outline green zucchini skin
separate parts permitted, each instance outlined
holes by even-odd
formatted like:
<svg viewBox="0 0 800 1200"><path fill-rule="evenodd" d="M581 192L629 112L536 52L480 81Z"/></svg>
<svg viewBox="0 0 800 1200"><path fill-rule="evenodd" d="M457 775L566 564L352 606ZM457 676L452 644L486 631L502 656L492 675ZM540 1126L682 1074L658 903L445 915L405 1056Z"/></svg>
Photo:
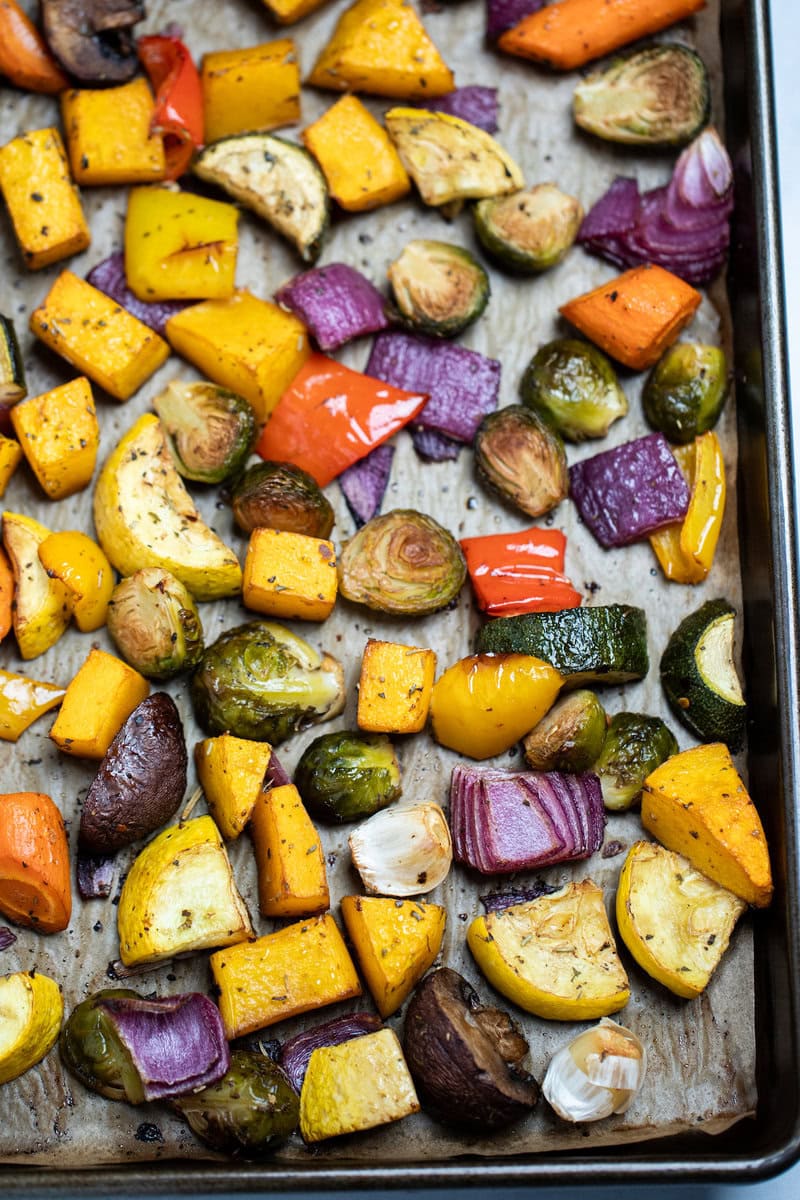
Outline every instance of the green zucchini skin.
<svg viewBox="0 0 800 1200"><path fill-rule="evenodd" d="M0 411L11 407L27 395L27 390L23 362L12 320L0 314Z"/></svg>
<svg viewBox="0 0 800 1200"><path fill-rule="evenodd" d="M496 619L484 625L478 632L476 646L477 652L516 653L531 655L549 663L564 676L564 688L584 687L588 685L618 684L644 678L649 668L646 615L643 609L625 605L610 605L566 610L553 613L533 613Z"/></svg>
<svg viewBox="0 0 800 1200"><path fill-rule="evenodd" d="M709 627L722 619L734 620L736 610L725 598L709 601L684 619L671 636L660 662L661 683L670 707L682 724L703 742L724 742L733 753L742 748L745 736L747 711L745 703L736 703L715 691L709 680L701 674L696 655L697 649Z"/></svg>

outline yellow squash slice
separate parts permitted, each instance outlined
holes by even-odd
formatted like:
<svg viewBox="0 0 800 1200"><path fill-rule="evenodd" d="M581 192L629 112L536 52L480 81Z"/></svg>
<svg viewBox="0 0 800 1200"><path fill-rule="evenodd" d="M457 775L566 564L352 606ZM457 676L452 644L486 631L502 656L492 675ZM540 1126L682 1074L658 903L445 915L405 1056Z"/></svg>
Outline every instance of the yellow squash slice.
<svg viewBox="0 0 800 1200"><path fill-rule="evenodd" d="M58 1037L63 1015L63 1001L58 984L46 975L39 973L18 972L0 978L0 1085L17 1078L46 1056Z"/></svg>
<svg viewBox="0 0 800 1200"><path fill-rule="evenodd" d="M15 604L13 612L13 627L22 659L30 660L43 653L56 643L68 626L72 612L69 592L57 578L50 578L38 559L38 548L50 535L50 530L26 514L4 512L2 526L3 542L13 568L15 587Z"/></svg>

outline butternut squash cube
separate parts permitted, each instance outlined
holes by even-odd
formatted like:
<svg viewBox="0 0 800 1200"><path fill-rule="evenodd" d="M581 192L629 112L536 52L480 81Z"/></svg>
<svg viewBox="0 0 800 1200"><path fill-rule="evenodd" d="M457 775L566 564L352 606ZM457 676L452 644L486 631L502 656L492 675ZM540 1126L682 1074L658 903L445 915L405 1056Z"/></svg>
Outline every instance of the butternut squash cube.
<svg viewBox="0 0 800 1200"><path fill-rule="evenodd" d="M226 1036L232 1039L306 1012L361 995L362 991L354 966L337 925L330 914L297 922L249 943L243 943L211 954L210 963L215 982L220 990L219 1004Z"/></svg>
<svg viewBox="0 0 800 1200"><path fill-rule="evenodd" d="M369 210L395 201L408 193L412 184L395 147L384 128L355 96L347 95L342 97L302 134L305 145L317 160L325 176L331 195L344 210L356 212Z"/></svg>
<svg viewBox="0 0 800 1200"><path fill-rule="evenodd" d="M266 7L276 21L280 24L285 25L294 23L320 7L326 0L262 0Z"/></svg>
<svg viewBox="0 0 800 1200"><path fill-rule="evenodd" d="M6 489L23 456L22 448L16 440L0 435L0 498L4 495Z"/></svg>
<svg viewBox="0 0 800 1200"><path fill-rule="evenodd" d="M416 984L432 965L440 950L446 923L446 911L441 906L423 901L401 900L379 897L344 896L341 903L344 922L356 952L357 960L379 1012L384 1019L397 1011Z"/></svg>
<svg viewBox="0 0 800 1200"><path fill-rule="evenodd" d="M773 888L769 856L760 817L734 765L728 748L721 742L695 747L671 757L646 778L642 795L641 819L643 827L668 849L684 855L694 867L715 882L756 907L765 907L771 902Z"/></svg>
<svg viewBox="0 0 800 1200"><path fill-rule="evenodd" d="M406 734L422 731L427 721L436 668L436 655L432 650L369 639L364 652L359 683L357 721L359 727L365 731Z"/></svg>
<svg viewBox="0 0 800 1200"><path fill-rule="evenodd" d="M330 615L335 603L338 585L334 544L329 541L297 533L257 527L251 534L244 568L243 587L243 603L250 609L273 617L322 621Z"/></svg>
<svg viewBox="0 0 800 1200"><path fill-rule="evenodd" d="M18 403L11 411L11 421L27 460L49 499L61 499L85 488L92 478L99 444L99 428L89 380L82 376L44 394Z"/></svg>
<svg viewBox="0 0 800 1200"><path fill-rule="evenodd" d="M233 205L162 187L133 188L129 195L125 227L125 266L128 285L138 298L145 301L184 299L222 299L233 295L238 247L238 211Z"/></svg>
<svg viewBox="0 0 800 1200"><path fill-rule="evenodd" d="M310 346L304 325L293 315L245 290L237 290L229 300L207 302L191 306L176 314L167 323L166 334L174 349L196 367L207 378L241 395L251 403L259 425L266 421L283 393L309 356Z"/></svg>
<svg viewBox="0 0 800 1200"><path fill-rule="evenodd" d="M150 686L146 679L120 659L99 649L93 649L68 686L60 710L49 735L61 750L70 755L102 760L116 734L133 711L149 694Z"/></svg>
<svg viewBox="0 0 800 1200"><path fill-rule="evenodd" d="M300 1109L300 1128L304 1140L309 1143L369 1129L398 1120L421 1109L397 1035L389 1028L333 1046L322 1047L312 1052L301 1092Z"/></svg>
<svg viewBox="0 0 800 1200"><path fill-rule="evenodd" d="M454 78L426 31L409 0L358 0L341 15L331 39L321 52L307 81L313 86L341 91L364 92L396 98L431 98L450 93L454 87Z"/></svg>
<svg viewBox="0 0 800 1200"><path fill-rule="evenodd" d="M103 293L71 272L65 270L55 281L43 303L31 315L30 328L37 337L111 395L122 401L129 399L139 388L165 361L169 353L168 345L153 331Z"/></svg>
<svg viewBox="0 0 800 1200"><path fill-rule="evenodd" d="M22 134L0 148L0 185L26 266L32 269L38 269L84 250L90 245L91 239L78 194L70 176L65 150L59 131L55 128L47 128Z"/></svg>
<svg viewBox="0 0 800 1200"><path fill-rule="evenodd" d="M291 784L261 791L252 813L252 830L258 871L260 911L264 917L294 917L312 915L328 909L330 902L324 854L320 837L303 804L296 787Z"/></svg>
<svg viewBox="0 0 800 1200"><path fill-rule="evenodd" d="M249 820L262 790L262 786L272 753L271 746L265 742L255 742L225 733L217 737L208 738L195 745L195 762L200 785L203 789L210 812L225 839L234 840L239 837Z"/></svg>
<svg viewBox="0 0 800 1200"><path fill-rule="evenodd" d="M300 80L295 45L292 39L287 38L246 48L208 53L203 58L201 72L206 143L210 144L224 137L244 132L267 131L296 123L300 118Z"/></svg>
<svg viewBox="0 0 800 1200"><path fill-rule="evenodd" d="M121 86L99 89L71 89L61 93L61 109L72 173L76 181L85 185L139 184L159 181L165 177L165 156L162 137L150 132L154 101L149 85L142 75Z"/></svg>

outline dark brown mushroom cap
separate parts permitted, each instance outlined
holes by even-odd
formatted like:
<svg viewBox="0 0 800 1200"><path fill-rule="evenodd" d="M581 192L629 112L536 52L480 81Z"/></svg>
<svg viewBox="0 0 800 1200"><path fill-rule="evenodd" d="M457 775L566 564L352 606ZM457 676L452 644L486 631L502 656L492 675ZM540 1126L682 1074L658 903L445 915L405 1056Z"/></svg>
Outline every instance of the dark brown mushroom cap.
<svg viewBox="0 0 800 1200"><path fill-rule="evenodd" d="M503 1010L483 1006L471 985L453 969L442 968L428 975L417 988L407 1011L404 1030L404 1053L423 1105L435 1117L445 1123L465 1126L485 1131L510 1125L531 1111L539 1099L539 1090L534 1078L519 1065L529 1047L513 1019Z"/></svg>
<svg viewBox="0 0 800 1200"><path fill-rule="evenodd" d="M42 16L44 33L51 51L70 75L83 82L115 84L124 83L133 77L139 64L135 41L129 32L145 15L144 4L139 0L42 0Z"/></svg>

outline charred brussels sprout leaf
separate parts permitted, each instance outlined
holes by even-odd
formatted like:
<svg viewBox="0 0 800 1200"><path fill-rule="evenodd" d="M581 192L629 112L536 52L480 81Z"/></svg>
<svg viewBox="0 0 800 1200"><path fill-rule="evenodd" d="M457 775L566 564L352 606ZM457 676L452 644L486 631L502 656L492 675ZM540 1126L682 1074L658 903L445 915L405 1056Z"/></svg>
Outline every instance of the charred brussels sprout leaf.
<svg viewBox="0 0 800 1200"><path fill-rule="evenodd" d="M107 615L108 630L123 658L144 676L158 680L167 680L182 670L194 667L199 660L204 646L202 624L194 601L185 586L167 571L160 568L143 568L118 583L112 594Z"/></svg>
<svg viewBox="0 0 800 1200"><path fill-rule="evenodd" d="M141 1079L126 1048L122 1044L102 1005L102 1001L126 998L140 999L137 993L129 989L105 989L90 996L74 1008L61 1031L59 1045L62 1059L71 1072L87 1087L112 1100L125 1100L133 1104L142 1103L144 1096Z"/></svg>
<svg viewBox="0 0 800 1200"><path fill-rule="evenodd" d="M176 468L181 476L192 481L214 484L219 483L235 474L243 467L255 439L256 427L253 409L244 398L215 384L203 382L192 383L172 382L153 401L153 406L163 426Z"/></svg>
<svg viewBox="0 0 800 1200"><path fill-rule="evenodd" d="M600 755L606 738L607 724L606 713L598 697L591 691L582 689L569 694L557 703L526 737L523 743L526 760L534 770L581 773L589 770Z"/></svg>
<svg viewBox="0 0 800 1200"><path fill-rule="evenodd" d="M434 612L446 606L458 595L466 576L466 564L458 542L432 518L412 510L395 510L387 514L373 518L347 543L339 561L340 591L346 598L378 611L407 615L422 615Z"/></svg>
<svg viewBox="0 0 800 1200"><path fill-rule="evenodd" d="M627 413L627 400L609 360L595 347L575 339L557 339L541 347L534 356L523 374L520 386L520 394L523 404L541 414L569 441L578 442L588 439L605 437L612 423Z"/></svg>
<svg viewBox="0 0 800 1200"><path fill-rule="evenodd" d="M521 405L511 405L488 415L482 422L475 439L476 464L479 476L490 487L527 515L537 517L547 513L564 499L568 493L569 481L564 446L560 435L536 413Z"/></svg>
<svg viewBox="0 0 800 1200"><path fill-rule="evenodd" d="M603 748L592 769L600 779L605 807L616 812L633 806L640 796L646 777L669 757L678 751L677 742L670 730L660 718L622 711L612 717Z"/></svg>
<svg viewBox="0 0 800 1200"><path fill-rule="evenodd" d="M724 351L716 346L691 343L677 343L666 352L653 369L644 386L642 397L644 413L649 423L674 443L687 444L716 424L728 394L730 378Z"/></svg>
<svg viewBox="0 0 800 1200"><path fill-rule="evenodd" d="M396 306L403 322L412 328L433 336L447 337L455 336L481 315L489 299L490 287L486 271L467 250L446 242L419 239L408 243L400 255L389 267L388 274Z"/></svg>
<svg viewBox="0 0 800 1200"><path fill-rule="evenodd" d="M614 59L604 70L592 74L578 84L574 94L573 108L575 121L581 128L603 139L623 144L644 145L682 145L692 140L708 121L710 110L710 92L708 75L702 59L688 47L675 43L665 43L648 47L630 55Z"/></svg>
<svg viewBox="0 0 800 1200"><path fill-rule="evenodd" d="M209 1146L218 1151L247 1158L261 1156L292 1135L299 1122L299 1098L292 1089L279 1066L259 1051L241 1049L232 1051L230 1069L218 1082L197 1092L173 1100L172 1106L187 1122L194 1133Z"/></svg>
<svg viewBox="0 0 800 1200"><path fill-rule="evenodd" d="M250 533L254 528L264 527L325 539L329 537L334 523L334 515L332 507L311 475L300 468L288 463L266 461L249 467L235 483L232 492L232 506L236 523L243 532Z"/></svg>
<svg viewBox="0 0 800 1200"><path fill-rule="evenodd" d="M399 797L402 791L399 766L392 744L386 736L345 731L324 735L314 740L303 753L295 773L295 783L308 809L318 818L338 823L355 820L372 815Z"/></svg>
<svg viewBox="0 0 800 1200"><path fill-rule="evenodd" d="M481 200L473 209L477 236L488 254L506 268L522 273L538 273L554 266L562 260L574 242L583 217L583 209L578 200L560 191L555 185L546 183L507 195Z"/></svg>
<svg viewBox="0 0 800 1200"><path fill-rule="evenodd" d="M301 638L279 624L265 621L254 621L227 631L205 650L191 683L191 696L198 722L210 734L229 732L237 737L277 744L308 725L331 718L340 712L344 703L343 671L340 663L328 654L320 654Z"/></svg>

